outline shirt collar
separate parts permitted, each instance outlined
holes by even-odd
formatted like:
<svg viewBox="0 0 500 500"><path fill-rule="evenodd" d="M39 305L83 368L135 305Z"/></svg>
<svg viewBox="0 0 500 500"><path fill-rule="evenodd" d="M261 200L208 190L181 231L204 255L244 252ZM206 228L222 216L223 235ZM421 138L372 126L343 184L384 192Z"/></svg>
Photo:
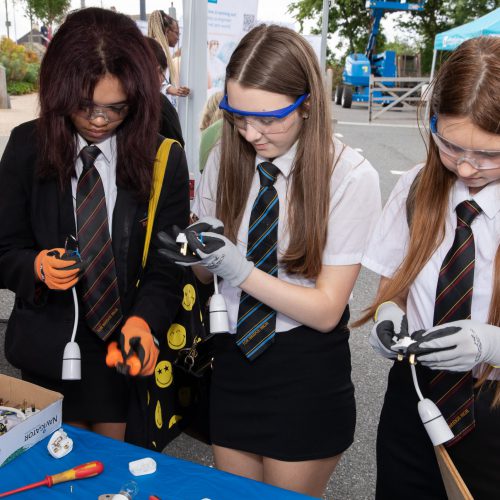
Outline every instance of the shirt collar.
<svg viewBox="0 0 500 500"><path fill-rule="evenodd" d="M288 178L291 172L292 165L296 155L298 142L297 140L286 153L279 157L276 158L271 162L279 169L281 174L286 178ZM257 154L255 158L255 166L263 162L269 162L270 160L261 156Z"/></svg>
<svg viewBox="0 0 500 500"><path fill-rule="evenodd" d="M473 199L480 206L482 210L489 219L493 219L500 210L500 181L493 182L487 185L476 194L472 196L470 195L468 187L464 183L457 179L454 185L452 200L453 206L452 204L454 210L458 204L466 200Z"/></svg>
<svg viewBox="0 0 500 500"><path fill-rule="evenodd" d="M97 144L96 145L100 150L105 159L108 164L112 161L114 151L116 151L116 136L113 134L112 136ZM77 150L78 156L84 147L88 145L87 141L79 134L77 134Z"/></svg>

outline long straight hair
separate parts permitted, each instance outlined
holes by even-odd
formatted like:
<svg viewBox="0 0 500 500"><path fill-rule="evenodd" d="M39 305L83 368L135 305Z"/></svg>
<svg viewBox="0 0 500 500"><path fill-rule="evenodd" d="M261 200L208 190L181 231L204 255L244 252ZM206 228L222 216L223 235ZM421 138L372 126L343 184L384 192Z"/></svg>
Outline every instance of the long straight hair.
<svg viewBox="0 0 500 500"><path fill-rule="evenodd" d="M500 37L480 37L465 42L456 50L444 64L433 83L429 118L433 115L441 115L466 117L474 124L486 132L500 134ZM427 160L407 204L411 217L409 248L404 260L395 274L380 291L375 302L355 325L361 324L373 316L379 304L405 293L442 242L445 234L445 221L450 192L456 179L455 175L445 168L441 161L438 148L430 134ZM488 323L500 327L500 251L497 247L494 268L493 290L489 310ZM492 367L484 367L478 384L482 385L491 371ZM493 405L500 405L500 383L496 382L496 389Z"/></svg>
<svg viewBox="0 0 500 500"><path fill-rule="evenodd" d="M130 190L140 199L147 199L150 192L153 164L156 152L159 111L158 77L153 56L136 24L128 16L97 8L88 8L71 13L54 36L42 61L40 73L40 118L38 122L39 152L38 174L43 178L58 177L61 189L74 172L76 153L76 131L70 116L78 110L82 100L93 100L94 87L108 73L119 80L127 97L129 112L116 131L117 147L117 184Z"/></svg>
<svg viewBox="0 0 500 500"><path fill-rule="evenodd" d="M160 44L167 59L167 66L169 70L171 82L177 87L179 84L179 76L170 51L170 47L166 35L166 30L172 28L175 24L179 25L176 20L161 10L155 10L150 14L148 22L148 36L154 39Z"/></svg>
<svg viewBox="0 0 500 500"><path fill-rule="evenodd" d="M309 118L304 120L299 134L297 151L292 167L292 182L289 188L289 221L290 243L281 261L288 273L301 275L307 278L316 278L321 270L322 253L326 244L330 189L330 180L333 169L333 148L330 110L316 55L307 41L290 29L274 25L260 25L250 31L241 41L233 53L226 69L226 93L228 80L234 80L243 86L285 95L295 100L305 93L309 94ZM235 242L255 171L255 150L239 133L228 115L224 114L221 144L221 157L217 195L216 214L224 223L227 236Z"/></svg>

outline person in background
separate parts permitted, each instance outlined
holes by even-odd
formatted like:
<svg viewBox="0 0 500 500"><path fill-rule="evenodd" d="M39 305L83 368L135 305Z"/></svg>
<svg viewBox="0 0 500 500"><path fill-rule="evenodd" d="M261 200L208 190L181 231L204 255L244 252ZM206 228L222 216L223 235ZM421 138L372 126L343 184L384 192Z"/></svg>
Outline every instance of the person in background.
<svg viewBox="0 0 500 500"><path fill-rule="evenodd" d="M421 392L437 404L455 436L444 445L475 500L500 499L500 426L500 60L500 37L480 37L463 42L442 66L432 85L429 120L430 129L427 159L403 175L392 192L366 248L362 263L382 277L377 299L362 320L375 316L376 322L370 336L370 343L379 354L391 360L397 357L392 345L400 337L411 335L415 343L408 348L408 353L416 355L416 370ZM409 363L395 361L390 373L378 430L377 447L377 499L446 500L447 496L431 441L427 435L417 410L418 397L414 387Z"/></svg>
<svg viewBox="0 0 500 500"><path fill-rule="evenodd" d="M184 140L182 134L181 126L177 112L175 108L164 94L160 93L161 109L160 123L159 132L163 137L175 139L184 147ZM164 78L165 72L167 68L167 59L163 50L158 42L152 38L146 37L146 42L154 54L157 64L157 73L160 88Z"/></svg>
<svg viewBox="0 0 500 500"><path fill-rule="evenodd" d="M45 24L42 24L42 25L40 28L41 37L42 41L42 45L46 48L48 45L50 40L49 39L48 34L49 36L49 31Z"/></svg>
<svg viewBox="0 0 500 500"><path fill-rule="evenodd" d="M200 124L200 129L201 133L199 154L199 168L201 173L203 171L209 155L213 148L220 139L222 131L222 111L219 107L219 104L224 94L221 90L209 96L205 105Z"/></svg>
<svg viewBox="0 0 500 500"><path fill-rule="evenodd" d="M208 283L215 275L223 279L219 289L227 304L230 332L214 336L216 347L210 391L210 427L215 463L219 469L320 498L343 452L354 442L355 406L348 338L349 298L357 278L366 237L381 209L378 175L367 160L332 136L330 108L318 62L311 45L295 31L274 25L261 25L248 32L234 51L227 67L224 98L221 103L224 114L221 142L211 152L198 189L192 210L200 219L185 230L190 252L182 256L173 238L164 233L159 235L166 260L194 266L199 278Z"/></svg>
<svg viewBox="0 0 500 500"><path fill-rule="evenodd" d="M161 10L155 10L150 15L148 22L148 36L156 40L161 46L167 59L167 70L165 74L165 83L164 92L170 99L174 98L173 103L175 106L175 97L187 97L191 90L187 87L179 85L180 79L179 73L177 67L174 63L170 49L175 47L179 40L180 34L178 22L173 18Z"/></svg>
<svg viewBox="0 0 500 500"><path fill-rule="evenodd" d="M123 439L128 411L129 387L127 378L105 365L108 346L112 340L118 341L123 361L138 358L140 376L154 374L158 350L154 339L167 331L182 300L182 274L178 267L159 260L153 248L143 271L142 262L154 161L161 137L157 133L159 112L157 66L141 32L130 17L104 9L88 8L69 14L49 45L40 68L40 117L13 129L0 163L0 283L16 294L14 307L7 326L5 348L8 361L20 370L23 379L63 394L63 417L65 422L117 439ZM171 150L155 219L154 230L187 224L189 215L188 172L183 149L174 143ZM74 296L77 300L79 315L75 339L81 350L81 380L61 380L64 348L72 336L75 315Z"/></svg>

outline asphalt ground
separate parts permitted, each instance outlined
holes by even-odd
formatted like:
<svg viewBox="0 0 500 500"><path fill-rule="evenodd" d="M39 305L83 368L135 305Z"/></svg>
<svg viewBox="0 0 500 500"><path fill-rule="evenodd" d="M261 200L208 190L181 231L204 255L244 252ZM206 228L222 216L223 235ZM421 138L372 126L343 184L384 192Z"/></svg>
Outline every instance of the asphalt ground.
<svg viewBox="0 0 500 500"><path fill-rule="evenodd" d="M378 418L383 401L389 362L374 355L367 341L370 325L351 330L352 373L356 391L357 413L357 423L354 443L344 455L330 481L324 498L340 500L366 500L374 498L375 480L375 443ZM388 111L370 125L366 106L354 105L352 109L343 109L339 106L333 106L334 128L338 138L359 151L369 160L379 173L382 195L384 202L400 174L425 158L425 146L417 127L416 113L400 110ZM3 150L12 127L33 117L36 109L36 101L32 95L13 99L13 110L0 110L0 154ZM163 451L168 454L209 466L213 464L209 447L185 435L181 435ZM360 313L373 299L378 283L378 277L363 268L353 292L351 303L351 318L358 318ZM5 324L0 323L0 372L19 377L19 372L6 362L3 351ZM12 293L0 289L0 318L8 318L13 302ZM332 427L324 432L336 432Z"/></svg>

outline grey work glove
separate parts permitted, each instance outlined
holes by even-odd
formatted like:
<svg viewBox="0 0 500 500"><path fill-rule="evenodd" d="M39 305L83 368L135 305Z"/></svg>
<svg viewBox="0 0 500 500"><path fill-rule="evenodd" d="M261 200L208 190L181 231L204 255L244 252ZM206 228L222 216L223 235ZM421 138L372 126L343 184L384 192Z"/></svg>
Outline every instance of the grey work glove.
<svg viewBox="0 0 500 500"><path fill-rule="evenodd" d="M469 320L460 320L436 326L413 338L418 341L408 348L408 353L415 354L419 363L432 369L465 372L470 370L478 364L484 362L496 367L500 365L500 327Z"/></svg>
<svg viewBox="0 0 500 500"><path fill-rule="evenodd" d="M404 312L396 303L388 301L379 305L375 314L375 323L370 333L369 342L373 349L382 356L391 359L396 359L398 351L390 349L399 341L405 337L409 337L408 330L408 325L406 316Z"/></svg>
<svg viewBox="0 0 500 500"><path fill-rule="evenodd" d="M187 231L186 236L190 249L201 259L197 263L205 267L210 271L230 283L232 286L237 287L247 279L251 272L254 266L253 262L247 260L245 256L241 254L237 247L228 239L222 235L212 232L205 232L200 235L192 231Z"/></svg>
<svg viewBox="0 0 500 500"><path fill-rule="evenodd" d="M207 231L219 234L223 234L224 228L223 223L219 220L213 217L207 216L190 225L183 231L176 226L172 227L172 235L164 231L159 232L157 236L160 248L158 253L171 262L184 266L192 266L200 263L201 258L190 250L185 256L180 252L181 248L180 244L176 242L177 236L182 232L185 234L190 231L199 234Z"/></svg>

